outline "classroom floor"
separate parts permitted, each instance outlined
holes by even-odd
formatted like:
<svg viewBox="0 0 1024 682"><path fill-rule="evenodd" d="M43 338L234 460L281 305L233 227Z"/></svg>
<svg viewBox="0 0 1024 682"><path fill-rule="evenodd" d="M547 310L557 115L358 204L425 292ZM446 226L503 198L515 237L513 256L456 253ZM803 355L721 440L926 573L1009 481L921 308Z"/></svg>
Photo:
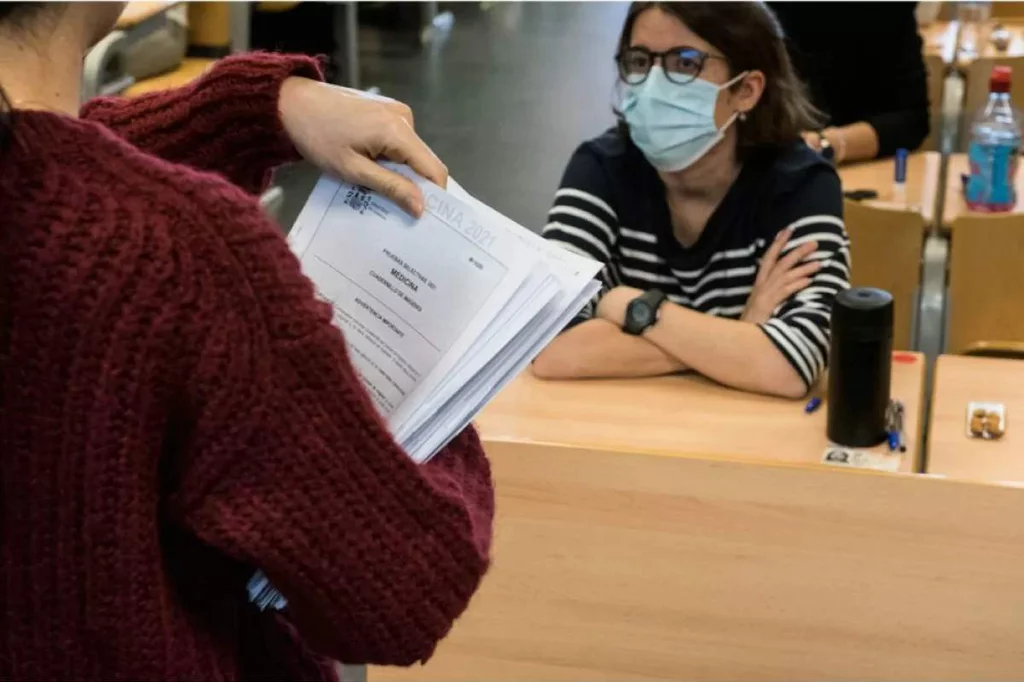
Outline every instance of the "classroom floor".
<svg viewBox="0 0 1024 682"><path fill-rule="evenodd" d="M569 156L578 144L613 124L611 109L615 75L613 57L627 3L533 2L490 3L443 3L440 9L452 11L455 21L450 31L423 48L409 31L376 27L364 19L360 26L360 86L381 88L381 93L405 101L414 110L417 131L448 166L452 176L468 191L522 225L539 231ZM316 174L307 168L292 168L280 174L278 183L284 189L285 201L279 215L283 225L290 226L314 182Z"/></svg>

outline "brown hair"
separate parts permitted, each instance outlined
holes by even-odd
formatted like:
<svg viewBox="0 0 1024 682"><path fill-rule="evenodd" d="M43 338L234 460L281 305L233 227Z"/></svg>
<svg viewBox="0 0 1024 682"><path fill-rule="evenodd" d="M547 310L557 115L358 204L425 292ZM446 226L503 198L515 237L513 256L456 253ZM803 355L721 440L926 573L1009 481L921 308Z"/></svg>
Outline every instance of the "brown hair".
<svg viewBox="0 0 1024 682"><path fill-rule="evenodd" d="M749 70L758 70L765 74L765 88L758 103L738 127L738 149L743 150L761 146L780 146L797 140L802 131L819 129L823 121L822 114L811 104L804 85L797 76L786 49L782 28L774 14L761 2L633 2L629 8L618 44L619 52L630 46L634 24L641 13L652 8L658 8L683 22L688 28L718 49L727 59L730 77Z"/></svg>

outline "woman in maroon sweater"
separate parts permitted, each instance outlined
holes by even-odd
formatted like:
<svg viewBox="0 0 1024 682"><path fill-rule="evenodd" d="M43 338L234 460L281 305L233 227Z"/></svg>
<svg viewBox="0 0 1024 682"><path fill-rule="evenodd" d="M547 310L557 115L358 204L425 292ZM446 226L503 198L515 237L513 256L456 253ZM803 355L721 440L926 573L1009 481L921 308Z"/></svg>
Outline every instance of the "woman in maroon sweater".
<svg viewBox="0 0 1024 682"><path fill-rule="evenodd" d="M493 505L488 465L471 428L425 466L417 466L394 444L350 364L342 337L277 229L264 218L254 198L271 168L301 153L348 179L379 187L417 212L421 199L415 188L380 170L369 158L380 154L407 162L440 183L446 172L406 124L407 110L318 83L318 64L306 58L254 55L226 59L192 86L130 101L100 100L77 110L82 55L120 13L118 4L0 5L0 83L8 100L0 167L0 614L0 680L313 679L330 676L329 658L352 663L409 664L426 659L467 604L487 568ZM247 599L246 582L259 567L290 600L285 613L260 612Z"/></svg>

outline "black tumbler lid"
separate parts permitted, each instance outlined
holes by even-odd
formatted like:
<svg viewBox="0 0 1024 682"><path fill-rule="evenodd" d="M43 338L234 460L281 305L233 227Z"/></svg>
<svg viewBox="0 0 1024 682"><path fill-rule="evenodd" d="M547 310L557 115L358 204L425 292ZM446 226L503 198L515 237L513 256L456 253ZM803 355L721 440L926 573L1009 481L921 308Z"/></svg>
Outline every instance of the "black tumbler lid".
<svg viewBox="0 0 1024 682"><path fill-rule="evenodd" d="M851 334L863 340L887 338L892 336L893 328L893 299L890 293L881 289L866 287L853 287L840 292L835 299L832 312L832 334Z"/></svg>

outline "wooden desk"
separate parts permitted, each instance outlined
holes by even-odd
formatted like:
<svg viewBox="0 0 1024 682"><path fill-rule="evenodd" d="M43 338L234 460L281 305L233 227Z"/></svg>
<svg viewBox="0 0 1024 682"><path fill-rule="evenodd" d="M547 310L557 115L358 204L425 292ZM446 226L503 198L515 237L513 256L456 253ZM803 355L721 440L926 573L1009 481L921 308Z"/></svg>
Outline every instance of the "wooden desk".
<svg viewBox="0 0 1024 682"><path fill-rule="evenodd" d="M942 226L947 229L951 229L955 218L970 211L966 204L963 193L962 175L969 173L969 164L967 154L963 153L956 153L949 156L943 209L942 214ZM1018 201L1013 213L1024 213L1024 173L1018 172L1016 182Z"/></svg>
<svg viewBox="0 0 1024 682"><path fill-rule="evenodd" d="M140 81L128 87L123 94L127 97L135 97L144 94L183 86L198 78L216 62L212 59L198 58L185 58L177 69L164 74Z"/></svg>
<svg viewBox="0 0 1024 682"><path fill-rule="evenodd" d="M910 153L908 161L906 189L907 207L919 211L925 219L926 226L930 227L934 224L942 161L940 152L928 151ZM878 194L878 198L864 203L882 207L897 207L893 200L894 159L889 158L844 165L838 168L843 190L848 191L863 189L875 190Z"/></svg>
<svg viewBox="0 0 1024 682"><path fill-rule="evenodd" d="M825 433L827 403L810 416L804 413L805 402L761 396L725 388L696 375L644 379L577 381L541 381L528 371L516 379L481 413L476 422L485 443L500 441L549 443L663 455L818 465L828 444ZM899 353L893 363L892 396L905 402L907 450L900 471L913 472L919 460L920 411L925 366L920 353ZM883 445L877 451L888 451Z"/></svg>
<svg viewBox="0 0 1024 682"><path fill-rule="evenodd" d="M991 19L976 27L976 52L964 52L964 37L971 28L965 26L961 26L956 56L956 63L961 68L966 68L974 61L978 59L999 59L1012 58L1024 56L1024 25L1019 21L999 21ZM1011 36L1009 44L1005 50L999 50L991 41L991 33L999 23L1010 32Z"/></svg>
<svg viewBox="0 0 1024 682"><path fill-rule="evenodd" d="M166 1L148 2L129 2L115 24L117 29L126 29L131 28L166 11L177 3L177 0L164 0Z"/></svg>
<svg viewBox="0 0 1024 682"><path fill-rule="evenodd" d="M704 681L761 682L772 680L944 682L1020 680L1024 666L1024 583L1019 579L1024 557L1024 489L933 478L660 456L505 442L488 445L498 497L492 568L467 610L429 663L409 669L371 668L370 682L611 682Z"/></svg>
<svg viewBox="0 0 1024 682"><path fill-rule="evenodd" d="M937 360L930 430L927 472L961 479L1024 482L1024 361L942 355ZM1001 402L1005 404L1007 429L1002 439L994 441L968 438L965 432L965 416L968 403L973 401Z"/></svg>

